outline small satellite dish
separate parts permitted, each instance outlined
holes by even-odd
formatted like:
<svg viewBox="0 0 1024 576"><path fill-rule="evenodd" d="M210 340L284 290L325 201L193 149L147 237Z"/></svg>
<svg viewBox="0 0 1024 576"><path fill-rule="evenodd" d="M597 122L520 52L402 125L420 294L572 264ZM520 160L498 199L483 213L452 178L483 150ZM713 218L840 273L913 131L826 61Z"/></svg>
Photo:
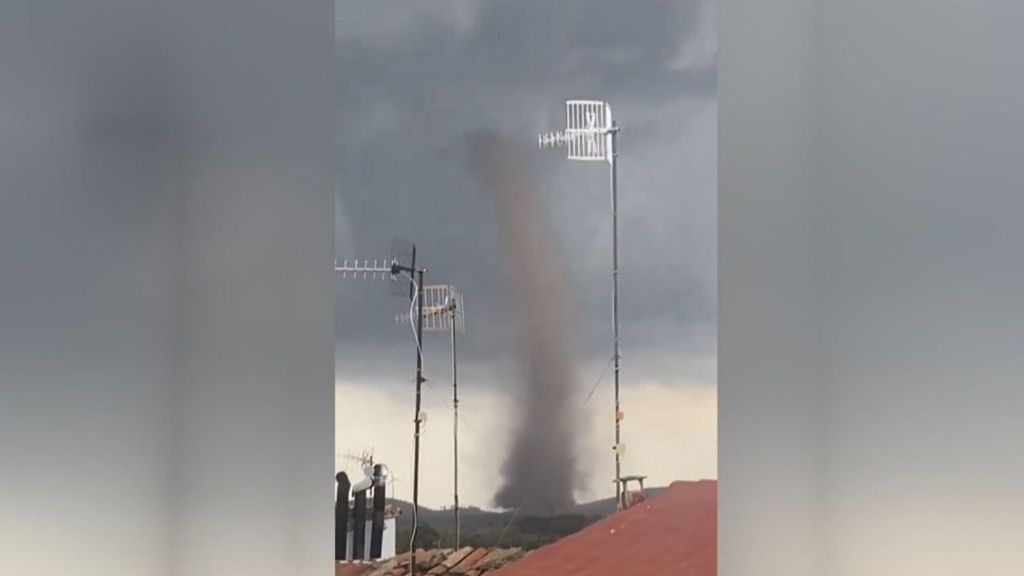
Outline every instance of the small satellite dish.
<svg viewBox="0 0 1024 576"><path fill-rule="evenodd" d="M372 477L367 477L354 484L353 484L351 488L352 492L359 492L364 491L368 489L372 486L373 482Z"/></svg>
<svg viewBox="0 0 1024 576"><path fill-rule="evenodd" d="M352 492L359 492L369 489L374 483L373 472L373 464L364 464L363 468L364 478L352 486Z"/></svg>

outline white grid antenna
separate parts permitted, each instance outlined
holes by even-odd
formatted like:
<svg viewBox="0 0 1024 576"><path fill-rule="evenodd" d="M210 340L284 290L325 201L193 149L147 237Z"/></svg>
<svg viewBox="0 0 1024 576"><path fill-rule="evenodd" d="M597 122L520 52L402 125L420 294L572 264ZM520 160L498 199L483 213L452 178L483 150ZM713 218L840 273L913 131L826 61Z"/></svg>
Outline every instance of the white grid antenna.
<svg viewBox="0 0 1024 576"><path fill-rule="evenodd" d="M602 101L588 100L568 100L566 104L566 130L538 135L538 142L540 149L566 146L569 159L574 160L612 162L613 149L612 138L617 129L614 124L610 105Z"/></svg>
<svg viewBox="0 0 1024 576"><path fill-rule="evenodd" d="M465 311L462 294L452 285L429 285L424 287L423 328L425 332L451 332L453 321L456 332L465 333ZM411 321L408 311L395 316L395 324L402 324Z"/></svg>
<svg viewBox="0 0 1024 576"><path fill-rule="evenodd" d="M453 483L455 534L455 548L461 547L461 527L459 497L458 493L459 477L458 423L459 419L458 370L456 347L456 334L465 332L465 309L461 292L451 285L435 285L422 287L423 300L422 317L424 332L446 332L450 335L452 382L453 429L453 458L454 466ZM396 315L396 323L410 322L410 317L408 313Z"/></svg>

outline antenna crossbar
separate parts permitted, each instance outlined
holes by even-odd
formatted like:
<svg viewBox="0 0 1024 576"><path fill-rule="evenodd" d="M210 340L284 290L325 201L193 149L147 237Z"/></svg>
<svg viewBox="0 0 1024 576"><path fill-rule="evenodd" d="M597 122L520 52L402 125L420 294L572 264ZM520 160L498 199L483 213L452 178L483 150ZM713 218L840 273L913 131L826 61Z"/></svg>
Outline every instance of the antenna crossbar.
<svg viewBox="0 0 1024 576"><path fill-rule="evenodd" d="M385 280L391 280L394 276L394 260L390 259L382 260L361 260L355 260L351 263L347 260L343 261L340 266L336 261L334 267L335 271L341 273L342 278Z"/></svg>

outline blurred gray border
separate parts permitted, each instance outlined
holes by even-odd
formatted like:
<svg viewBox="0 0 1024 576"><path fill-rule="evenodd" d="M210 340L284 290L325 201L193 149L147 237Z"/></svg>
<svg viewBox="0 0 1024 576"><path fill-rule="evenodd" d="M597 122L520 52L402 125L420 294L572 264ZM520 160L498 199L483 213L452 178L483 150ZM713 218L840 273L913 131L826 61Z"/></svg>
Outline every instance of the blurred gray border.
<svg viewBox="0 0 1024 576"><path fill-rule="evenodd" d="M324 0L257 3L234 0L150 1L102 0L95 2L5 2L0 9L0 543L0 573L110 575L330 574L332 553L333 369L333 226L334 76L333 3Z"/></svg>
<svg viewBox="0 0 1024 576"><path fill-rule="evenodd" d="M766 2L723 0L720 13L720 284L719 370L720 572L723 576L762 574L804 575L1017 573L1024 562L1018 536L1024 532L1024 430L1020 343L1024 341L1024 271L1019 264L1023 245L1020 142L1024 140L1024 79L1019 72L1024 39L1018 30L1024 11L1021 3L899 0Z"/></svg>

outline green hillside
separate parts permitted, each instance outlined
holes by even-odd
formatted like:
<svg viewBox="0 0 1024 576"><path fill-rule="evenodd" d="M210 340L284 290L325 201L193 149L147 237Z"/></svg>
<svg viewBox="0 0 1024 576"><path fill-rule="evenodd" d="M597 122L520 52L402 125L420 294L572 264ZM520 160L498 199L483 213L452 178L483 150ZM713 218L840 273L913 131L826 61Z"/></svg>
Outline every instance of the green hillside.
<svg viewBox="0 0 1024 576"><path fill-rule="evenodd" d="M615 511L615 498L609 498L578 504L566 512L549 515L517 515L512 512L494 512L472 507L460 509L462 528L461 545L479 547L520 547L527 550L534 549L576 532ZM419 510L419 527L417 537L417 548L455 547L454 513L451 509L441 510L428 508L421 506ZM412 504L406 501L393 500L401 511L397 524L396 545L398 552L408 551L412 524ZM663 488L649 488L644 491L650 497L660 492Z"/></svg>

